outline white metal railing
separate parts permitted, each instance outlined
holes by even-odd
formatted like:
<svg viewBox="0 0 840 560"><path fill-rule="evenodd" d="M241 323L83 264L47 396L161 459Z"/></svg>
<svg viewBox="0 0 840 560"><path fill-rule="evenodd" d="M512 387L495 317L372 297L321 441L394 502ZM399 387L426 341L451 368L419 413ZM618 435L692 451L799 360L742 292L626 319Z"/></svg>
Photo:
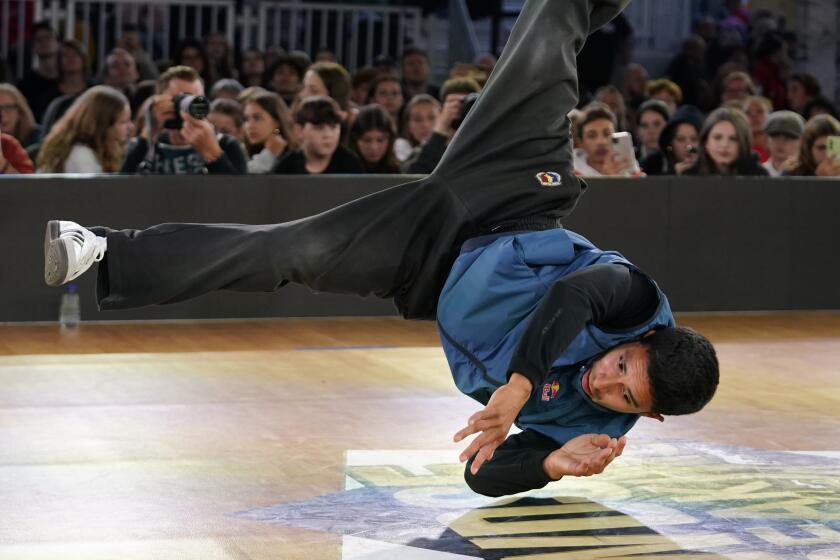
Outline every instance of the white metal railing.
<svg viewBox="0 0 840 560"><path fill-rule="evenodd" d="M624 13L634 31L634 43L637 48L660 51L677 51L682 41L689 36L691 28L692 9L690 0L669 0L665 3L661 0L633 0L627 7Z"/></svg>
<svg viewBox="0 0 840 560"><path fill-rule="evenodd" d="M146 51L155 59L169 60L173 43L187 37L201 38L208 32L222 32L235 48L282 46L289 50L303 50L311 55L321 48L331 49L351 72L362 64L370 64L377 55L385 53L399 57L407 44L421 44L421 9L414 7L397 7L373 5L349 5L337 3L301 3L277 0L254 3L231 0L153 0L141 3L134 0L0 0L0 54L7 60L13 54L12 64L20 77L25 69L25 54L28 50L24 42L29 25L34 21L45 19L65 37L75 38L92 47L98 69L102 68L107 52L114 47L125 24L134 24L141 32Z"/></svg>
<svg viewBox="0 0 840 560"><path fill-rule="evenodd" d="M262 50L270 46L285 44L290 51L296 49L311 53L320 49L330 49L351 72L361 65L372 63L377 55L385 53L400 57L408 39L416 45L420 37L421 9L414 7L393 7L377 5L350 5L335 3L312 3L302 4L271 2L261 2L257 10L256 25L252 26L249 12L246 6L241 23L242 35L242 45L248 47L254 46Z"/></svg>

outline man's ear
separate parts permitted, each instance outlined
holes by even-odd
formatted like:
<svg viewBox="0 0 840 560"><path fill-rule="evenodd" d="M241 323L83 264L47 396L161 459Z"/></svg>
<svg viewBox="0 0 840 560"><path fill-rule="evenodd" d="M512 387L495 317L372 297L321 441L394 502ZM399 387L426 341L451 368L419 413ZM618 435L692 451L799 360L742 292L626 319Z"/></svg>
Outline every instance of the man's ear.
<svg viewBox="0 0 840 560"><path fill-rule="evenodd" d="M640 413L640 417L641 416L654 419L659 421L660 422L664 422L664 418L665 417L660 414L651 412L647 412L643 413Z"/></svg>
<svg viewBox="0 0 840 560"><path fill-rule="evenodd" d="M645 338L655 333L657 331L654 329L652 329L643 334L641 338Z"/></svg>

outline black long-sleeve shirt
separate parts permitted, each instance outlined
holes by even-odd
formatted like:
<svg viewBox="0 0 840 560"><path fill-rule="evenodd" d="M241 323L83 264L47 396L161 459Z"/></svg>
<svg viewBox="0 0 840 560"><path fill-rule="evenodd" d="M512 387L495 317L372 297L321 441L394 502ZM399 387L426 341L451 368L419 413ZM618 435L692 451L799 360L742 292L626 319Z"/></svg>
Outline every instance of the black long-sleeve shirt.
<svg viewBox="0 0 840 560"><path fill-rule="evenodd" d="M619 264L598 264L581 269L556 282L541 301L522 337L510 363L509 374L516 372L526 376L531 382L535 390L539 390L554 361L588 323L595 324L603 328L615 330L629 329L645 322L655 313L659 303L658 293L652 282L643 275ZM490 496L500 496L543 487L551 480L543 470L543 459L563 444L530 429L508 437L495 452L492 460L485 462L475 476L469 470L472 460L468 462L465 474L466 483L476 492Z"/></svg>

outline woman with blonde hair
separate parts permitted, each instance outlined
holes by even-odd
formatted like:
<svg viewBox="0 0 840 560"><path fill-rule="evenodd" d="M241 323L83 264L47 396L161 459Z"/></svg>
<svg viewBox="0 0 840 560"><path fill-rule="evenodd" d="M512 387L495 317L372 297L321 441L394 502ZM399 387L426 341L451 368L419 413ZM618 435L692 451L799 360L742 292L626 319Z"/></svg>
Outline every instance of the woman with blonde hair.
<svg viewBox="0 0 840 560"><path fill-rule="evenodd" d="M108 86L95 86L80 96L56 124L45 139L37 158L39 172L66 173L111 173L119 170L124 154L124 150L133 130L128 100L122 93Z"/></svg>
<svg viewBox="0 0 840 560"><path fill-rule="evenodd" d="M420 94L413 97L405 108L402 125L403 136L397 139L393 147L398 161L403 162L409 159L415 149L423 145L432 135L435 124L441 111L441 104L437 99L427 94Z"/></svg>
<svg viewBox="0 0 840 560"><path fill-rule="evenodd" d="M36 123L33 114L27 101L20 91L14 85L7 83L0 83L0 130L16 138L22 146L26 147L40 140L40 129Z"/></svg>

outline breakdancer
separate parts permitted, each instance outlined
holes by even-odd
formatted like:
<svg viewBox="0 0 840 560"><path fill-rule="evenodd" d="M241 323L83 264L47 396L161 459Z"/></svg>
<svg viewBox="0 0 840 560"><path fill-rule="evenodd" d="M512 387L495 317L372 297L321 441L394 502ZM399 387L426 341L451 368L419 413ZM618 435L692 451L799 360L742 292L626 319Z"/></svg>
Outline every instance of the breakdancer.
<svg viewBox="0 0 840 560"><path fill-rule="evenodd" d="M718 382L718 362L713 347L702 335L675 326L668 302L654 281L616 252L601 251L583 237L562 228L559 221L571 212L586 185L574 175L567 114L578 102L576 57L588 35L617 16L628 0L528 0L495 71L433 173L423 179L393 187L308 218L272 225L164 224L143 230L116 230L105 227L86 228L69 221L49 221L45 241L45 280L53 287L68 282L98 262L98 306L105 310L178 302L216 290L275 291L291 281L320 291L392 298L405 318L436 320L455 383L462 392L485 405L455 436L455 441L477 434L461 455L467 483L477 492L495 496L536 488L567 475L586 476L600 472L624 450L624 435L642 415L653 418L698 411L712 398ZM514 421L522 432L508 436Z"/></svg>

